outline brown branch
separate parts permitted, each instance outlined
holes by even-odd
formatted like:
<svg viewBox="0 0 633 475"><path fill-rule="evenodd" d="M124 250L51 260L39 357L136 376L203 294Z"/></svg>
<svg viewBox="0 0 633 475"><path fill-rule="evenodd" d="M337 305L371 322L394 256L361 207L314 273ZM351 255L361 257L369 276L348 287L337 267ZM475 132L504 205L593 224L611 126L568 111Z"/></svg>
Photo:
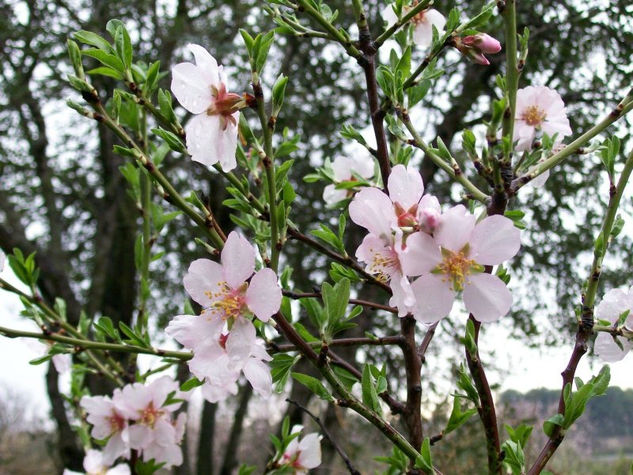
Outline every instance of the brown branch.
<svg viewBox="0 0 633 475"><path fill-rule="evenodd" d="M401 326L401 333L404 340L402 347L406 372L407 388L407 399L404 414L404 422L408 430L410 443L415 447L421 447L423 439L423 435L421 415L421 396L422 392L421 383L421 360L416 349L415 336L415 319L409 315L400 320Z"/></svg>
<svg viewBox="0 0 633 475"><path fill-rule="evenodd" d="M375 346L402 345L404 341L403 337L399 334L394 336L380 337L371 338L367 337L356 337L336 339L328 342L328 347L343 346L359 346L364 345ZM293 351L298 349L295 345L291 344L280 345L274 344L268 349L269 353L273 353ZM319 342L309 342L308 344L319 349L322 345L322 342L318 341Z"/></svg>
<svg viewBox="0 0 633 475"><path fill-rule="evenodd" d="M436 329L440 322L436 322L429 326L429 327L420 346L418 347L417 354L421 361L421 364L424 364L425 360L425 355L429 345L435 333Z"/></svg>
<svg viewBox="0 0 633 475"><path fill-rule="evenodd" d="M471 355L467 348L466 351L466 357L469 369L474 381L480 399L480 403L477 407L478 413L484 427L487 445L488 464L490 473L502 474L502 466L500 462L500 444L494 400L490 388L477 348L475 354ZM478 347L478 340L481 323L476 320L471 313L469 318L474 324L475 330L474 339Z"/></svg>
<svg viewBox="0 0 633 475"><path fill-rule="evenodd" d="M382 310L392 313L396 314L398 312L397 308L386 305L381 304L370 301L358 299L349 299L349 303L353 305L359 305L365 307ZM295 292L287 290L283 290L283 295L293 299L312 298L317 298L322 299L322 294L319 292L305 293Z"/></svg>
<svg viewBox="0 0 633 475"><path fill-rule="evenodd" d="M295 228L289 226L287 231L290 236L308 245L319 252L344 265L354 270L369 282L381 288L390 294L392 293L389 285L379 280L373 275L366 272L360 264L349 256L343 256L329 249L310 237L302 233Z"/></svg>

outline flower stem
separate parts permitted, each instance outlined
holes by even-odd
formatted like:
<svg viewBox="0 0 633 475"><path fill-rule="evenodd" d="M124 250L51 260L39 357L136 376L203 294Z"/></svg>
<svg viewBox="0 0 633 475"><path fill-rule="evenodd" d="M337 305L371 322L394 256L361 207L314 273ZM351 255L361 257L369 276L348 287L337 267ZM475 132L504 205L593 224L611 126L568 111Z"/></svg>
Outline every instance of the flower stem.
<svg viewBox="0 0 633 475"><path fill-rule="evenodd" d="M513 134L516 111L516 98L520 71L517 66L517 38L516 15L516 0L506 0L503 13L505 28L506 70L506 91L508 102L506 110L503 118L502 129L502 135L511 142L513 139ZM511 163L511 158L512 148L504 148L505 152L503 161L507 164Z"/></svg>

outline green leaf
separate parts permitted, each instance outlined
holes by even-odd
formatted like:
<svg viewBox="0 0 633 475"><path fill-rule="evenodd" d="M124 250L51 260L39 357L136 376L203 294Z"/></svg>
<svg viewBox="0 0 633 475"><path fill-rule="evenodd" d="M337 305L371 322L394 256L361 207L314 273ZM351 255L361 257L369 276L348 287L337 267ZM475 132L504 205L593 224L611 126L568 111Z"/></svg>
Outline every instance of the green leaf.
<svg viewBox="0 0 633 475"><path fill-rule="evenodd" d="M84 44L94 46L106 52L113 52L113 48L109 42L98 34L89 31L81 30L73 34L73 37L78 41Z"/></svg>
<svg viewBox="0 0 633 475"><path fill-rule="evenodd" d="M525 458L522 446L513 440L504 442L501 448L505 454L503 461L503 463L511 469L513 475L520 475L524 473L525 463Z"/></svg>
<svg viewBox="0 0 633 475"><path fill-rule="evenodd" d="M364 404L375 412L379 414L382 412L378 398L378 396L371 373L370 369L370 365L366 363L363 367L362 377L361 381L362 391L362 400Z"/></svg>
<svg viewBox="0 0 633 475"><path fill-rule="evenodd" d="M435 473L433 466L431 453L430 448L430 438L426 437L423 442L421 448L420 452L420 456L416 459L415 463L415 467L423 470L427 473Z"/></svg>
<svg viewBox="0 0 633 475"><path fill-rule="evenodd" d="M469 418L478 411L474 408L462 412L461 408L460 399L462 399L455 395L451 413L445 429L444 430L444 434L447 434L455 430L465 423Z"/></svg>
<svg viewBox="0 0 633 475"><path fill-rule="evenodd" d="M273 86L272 91L272 102L273 106L272 111L272 115L276 117L279 113L283 105L285 94L286 87L288 82L288 77L282 74L281 74L276 81Z"/></svg>
<svg viewBox="0 0 633 475"><path fill-rule="evenodd" d="M161 128L154 128L150 130L156 135L162 138L166 142L170 149L183 154L186 154L187 152L185 145L181 141L178 136L173 133L168 131Z"/></svg>
<svg viewBox="0 0 633 475"><path fill-rule="evenodd" d="M181 384L180 389L182 391L186 392L191 390L204 384L204 381L202 381L195 377L193 377Z"/></svg>
<svg viewBox="0 0 633 475"><path fill-rule="evenodd" d="M298 382L305 386L316 395L321 399L331 402L334 402L334 398L320 380L305 374L294 372L290 373L294 379Z"/></svg>
<svg viewBox="0 0 633 475"><path fill-rule="evenodd" d="M113 78L119 80L123 78L122 74L108 67L100 67L94 68L86 71L87 74L92 75L99 75Z"/></svg>
<svg viewBox="0 0 633 475"><path fill-rule="evenodd" d="M85 56L91 57L102 63L102 64L115 70L121 73L125 72L125 68L123 63L116 55L105 52L99 49L87 49L82 51L82 54Z"/></svg>
<svg viewBox="0 0 633 475"><path fill-rule="evenodd" d="M553 436L554 432L557 428L562 426L564 418L563 414L557 414L551 417L543 423L543 427L544 433L549 437Z"/></svg>
<svg viewBox="0 0 633 475"><path fill-rule="evenodd" d="M300 355L293 356L282 353L273 354L273 358L270 364L272 380L275 385L275 390L279 392L284 390L292 368L298 361L300 359Z"/></svg>

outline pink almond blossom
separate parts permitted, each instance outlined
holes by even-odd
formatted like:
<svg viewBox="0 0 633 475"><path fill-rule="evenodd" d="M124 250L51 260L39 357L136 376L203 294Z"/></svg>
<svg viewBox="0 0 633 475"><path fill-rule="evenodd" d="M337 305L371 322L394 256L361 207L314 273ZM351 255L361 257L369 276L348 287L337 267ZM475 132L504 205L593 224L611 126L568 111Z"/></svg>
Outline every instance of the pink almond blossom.
<svg viewBox="0 0 633 475"><path fill-rule="evenodd" d="M130 467L126 464L119 464L113 467L110 467L111 464L104 461L103 453L97 450L91 449L86 452L86 455L83 461L83 465L86 475L130 475ZM62 475L73 475L79 473L81 473L65 469Z"/></svg>
<svg viewBox="0 0 633 475"><path fill-rule="evenodd" d="M299 436L294 438L290 441L278 463L282 467L289 467L293 469L295 475L303 474L307 474L309 470L318 467L321 463L321 458L320 435L317 433L309 433L299 440ZM293 434L302 430L302 426L294 426L292 432Z"/></svg>
<svg viewBox="0 0 633 475"><path fill-rule="evenodd" d="M334 175L334 180L336 184L340 183L352 181L356 181L355 174L366 180L374 177L374 163L372 159L364 157L355 157L337 157L332 163L332 168ZM325 187L323 194L324 201L329 204L334 204L347 198L355 192L351 189L337 189L335 184L331 184Z"/></svg>
<svg viewBox="0 0 633 475"><path fill-rule="evenodd" d="M562 141L563 137L571 135L572 131L565 110L565 105L560 95L554 90L544 86L528 86L517 91L516 102L516 111L513 141L517 142L516 151L522 151L529 150L536 136L537 132L541 131L551 136L557 134L557 142Z"/></svg>
<svg viewBox="0 0 633 475"><path fill-rule="evenodd" d="M607 292L601 302L596 307L595 312L596 318L607 320L615 324L622 313L628 310L629 313L625 321L624 326L628 331L633 331L633 288L627 290L617 289L613 289ZM622 360L633 347L633 342L621 336L614 337L610 334L606 332L599 332L594 345L594 353L601 359L607 362L614 362Z"/></svg>
<svg viewBox="0 0 633 475"><path fill-rule="evenodd" d="M102 454L102 460L105 465L111 465L119 456L129 457L130 448L127 442L127 437L128 421L121 409L120 404L122 392L117 387L114 391L112 400L109 396L83 396L79 404L87 413L86 421L93 425L91 436L97 440L108 439Z"/></svg>
<svg viewBox="0 0 633 475"><path fill-rule="evenodd" d="M240 95L228 92L228 82L221 66L218 66L216 59L201 46L189 43L188 48L194 54L195 64L188 62L179 63L172 68L172 78L171 89L177 99L184 108L195 115L185 126L187 149L193 160L210 167L219 161L223 171L230 171L236 167L235 151L237 146L239 110L244 102Z"/></svg>
<svg viewBox="0 0 633 475"><path fill-rule="evenodd" d="M228 237L221 254L221 264L207 259L198 259L191 264L184 278L184 284L189 295L207 311L225 320L252 313L263 322L267 322L273 314L279 310L282 296L275 272L267 268L262 269L255 273L255 248L242 236L233 230Z"/></svg>
<svg viewBox="0 0 633 475"><path fill-rule="evenodd" d="M183 459L179 444L182 438L186 416L183 412L174 422L172 413L180 407L181 402L169 403L168 398L172 393L177 397L181 397L178 383L168 376L163 376L148 384L135 383L124 387L121 391L119 406L121 413L128 419L134 422L127 429L127 437L130 448L137 450L143 455L143 460L147 461L154 459L156 463L163 463L168 467L181 464Z"/></svg>
<svg viewBox="0 0 633 475"><path fill-rule="evenodd" d="M489 216L477 223L475 216L468 212L464 206L458 205L444 213L440 224L432 236L420 231L409 236L401 257L404 273L410 276L421 275L411 286L416 297L415 318L425 323L433 323L448 315L458 293L463 291L463 300L467 309L477 320L485 322L494 321L507 313L512 302L512 297L505 284L496 276L484 272L484 266L498 265L514 256L520 248L520 233L511 220L499 215Z"/></svg>
<svg viewBox="0 0 633 475"><path fill-rule="evenodd" d="M446 24L446 18L438 11L434 9L425 9L417 14L410 20L413 25L413 41L418 45L424 48L431 46L433 38L433 26L437 29L440 36L444 33L444 28ZM395 24L398 20L391 4L382 13L383 18L389 26ZM403 15L406 14L411 7L403 7ZM413 5L417 4L417 0Z"/></svg>

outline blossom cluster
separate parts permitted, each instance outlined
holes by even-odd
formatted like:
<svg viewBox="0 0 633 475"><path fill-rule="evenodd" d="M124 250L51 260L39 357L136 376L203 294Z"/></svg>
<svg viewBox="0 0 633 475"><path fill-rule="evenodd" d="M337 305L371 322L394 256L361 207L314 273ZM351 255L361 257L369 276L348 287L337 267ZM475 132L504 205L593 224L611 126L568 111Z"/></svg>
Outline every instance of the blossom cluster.
<svg viewBox="0 0 633 475"><path fill-rule="evenodd" d="M356 195L348 208L352 221L370 231L356 251L356 257L366 264L366 270L389 283L393 294L390 304L397 307L400 316L411 314L422 323L433 323L448 315L458 293L462 292L465 307L478 321L494 321L507 313L512 302L512 297L504 282L499 277L484 272L486 266L498 265L514 256L520 248L520 232L509 218L497 215L489 216L480 221L461 204L442 212L438 199L431 195L423 195L424 185L419 172L413 168L398 165L393 168L388 181L388 194L376 188L365 188Z"/></svg>
<svg viewBox="0 0 633 475"><path fill-rule="evenodd" d="M167 467L181 464L183 459L182 451L179 445L184 435L187 414L181 413L174 420L174 413L182 404L178 383L168 376L163 376L148 384L134 383L114 390L112 397L104 396L84 396L79 403L86 412L86 420L93 426L91 432L92 437L98 440L108 439L99 462L102 466L111 466L118 457L129 459L131 455L131 450L135 450L144 461L154 460L158 464L163 464Z"/></svg>
<svg viewBox="0 0 633 475"><path fill-rule="evenodd" d="M264 323L279 310L282 296L275 272L267 267L254 273L256 257L254 247L242 236L236 232L230 232L221 254L221 263L199 258L191 264L184 279L185 288L189 294L203 309L199 316L183 315L174 316L165 331L195 354L188 364L191 372L203 382L202 391L205 398L212 402L217 402L237 393L237 380L242 372L259 395L267 397L272 393L272 380L269 367L265 362L271 359L265 349L263 340L257 337L255 327L250 318L252 314Z"/></svg>

